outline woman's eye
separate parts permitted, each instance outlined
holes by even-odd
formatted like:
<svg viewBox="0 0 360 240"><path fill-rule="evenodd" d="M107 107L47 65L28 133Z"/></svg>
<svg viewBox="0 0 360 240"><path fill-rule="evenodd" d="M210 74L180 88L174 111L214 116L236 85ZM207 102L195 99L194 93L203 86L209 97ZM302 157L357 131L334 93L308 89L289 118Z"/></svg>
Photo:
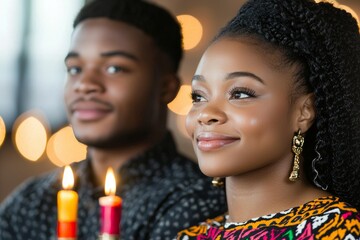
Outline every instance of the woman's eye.
<svg viewBox="0 0 360 240"><path fill-rule="evenodd" d="M110 74L114 74L124 70L122 67L118 66L110 66L105 70Z"/></svg>
<svg viewBox="0 0 360 240"><path fill-rule="evenodd" d="M68 67L67 70L68 74L71 75L75 75L80 73L81 72L81 68L79 67Z"/></svg>
<svg viewBox="0 0 360 240"><path fill-rule="evenodd" d="M230 99L244 99L256 97L255 93L256 92L252 90L247 88L235 88L230 91Z"/></svg>
<svg viewBox="0 0 360 240"><path fill-rule="evenodd" d="M249 98L250 96L246 93L239 91L235 92L234 91L232 98L237 99Z"/></svg>
<svg viewBox="0 0 360 240"><path fill-rule="evenodd" d="M198 102L202 102L206 100L206 99L199 94L195 92L192 92L191 94L192 102L194 103Z"/></svg>

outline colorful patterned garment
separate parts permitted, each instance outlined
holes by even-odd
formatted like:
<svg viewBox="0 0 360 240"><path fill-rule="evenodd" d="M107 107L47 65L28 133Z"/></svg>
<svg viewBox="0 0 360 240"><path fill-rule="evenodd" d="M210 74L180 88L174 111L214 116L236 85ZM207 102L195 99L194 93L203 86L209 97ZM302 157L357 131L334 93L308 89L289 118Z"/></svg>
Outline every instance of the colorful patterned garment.
<svg viewBox="0 0 360 240"><path fill-rule="evenodd" d="M252 240L262 239L266 240L283 239L305 239L309 240L314 239L326 239L330 240L337 239L344 239L351 240L360 239L360 214L356 209L341 201L336 197L330 196L320 198L309 202L303 205L293 208L281 212L252 219L242 223L225 223L228 216L221 216L196 226L186 229L179 233L177 239L182 240L198 239L199 240L212 239L216 240L223 239L239 240L237 239Z"/></svg>

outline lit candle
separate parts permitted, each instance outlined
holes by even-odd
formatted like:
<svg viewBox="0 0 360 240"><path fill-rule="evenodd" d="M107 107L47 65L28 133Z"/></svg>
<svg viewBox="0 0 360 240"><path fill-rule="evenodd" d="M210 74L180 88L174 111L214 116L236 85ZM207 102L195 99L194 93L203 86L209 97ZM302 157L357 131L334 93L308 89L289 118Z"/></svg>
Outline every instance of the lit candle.
<svg viewBox="0 0 360 240"><path fill-rule="evenodd" d="M104 240L105 239L111 240L115 239L119 239L120 233L121 208L122 204L122 198L115 196L116 188L116 182L113 170L109 168L106 173L105 186L105 194L108 196L100 197L99 202L101 209L101 218L100 225L101 223L100 234L100 238Z"/></svg>
<svg viewBox="0 0 360 240"><path fill-rule="evenodd" d="M66 166L64 170L62 185L64 190L59 191L57 196L58 212L58 225L57 232L59 240L73 240L77 238L77 215L78 199L78 195L75 191L71 190L74 185L74 176L70 166Z"/></svg>

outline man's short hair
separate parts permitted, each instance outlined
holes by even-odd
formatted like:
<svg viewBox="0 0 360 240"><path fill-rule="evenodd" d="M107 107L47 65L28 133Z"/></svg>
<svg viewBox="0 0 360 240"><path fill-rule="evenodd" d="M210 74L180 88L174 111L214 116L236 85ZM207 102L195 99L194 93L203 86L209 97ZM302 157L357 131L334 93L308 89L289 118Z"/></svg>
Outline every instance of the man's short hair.
<svg viewBox="0 0 360 240"><path fill-rule="evenodd" d="M177 72L183 53L181 27L179 23L173 15L163 8L155 4L140 0L94 0L82 8L74 20L73 27L75 28L78 24L87 19L94 18L107 18L111 20L120 21L132 25L141 30L153 39L159 48L161 50L168 55L173 62L174 71Z"/></svg>

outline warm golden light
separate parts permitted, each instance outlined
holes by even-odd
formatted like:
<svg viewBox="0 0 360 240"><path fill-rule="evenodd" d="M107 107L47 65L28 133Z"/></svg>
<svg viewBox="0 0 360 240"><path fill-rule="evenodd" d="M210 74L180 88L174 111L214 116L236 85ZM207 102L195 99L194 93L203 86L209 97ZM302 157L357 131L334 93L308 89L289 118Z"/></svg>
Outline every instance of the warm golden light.
<svg viewBox="0 0 360 240"><path fill-rule="evenodd" d="M108 195L115 195L116 189L116 182L114 172L112 168L110 166L107 170L105 181L105 194Z"/></svg>
<svg viewBox="0 0 360 240"><path fill-rule="evenodd" d="M332 4L333 4L334 7L342 9L346 11L352 15L356 20L358 24L359 30L360 32L360 21L358 16L354 10L348 6L346 5L340 4L335 0L315 0L316 3L324 2L328 2Z"/></svg>
<svg viewBox="0 0 360 240"><path fill-rule="evenodd" d="M315 0L316 3L325 2L331 3L332 4L336 6L338 5L337 1L335 0Z"/></svg>
<svg viewBox="0 0 360 240"><path fill-rule="evenodd" d="M176 97L173 101L168 104L168 108L175 113L179 115L186 115L192 106L191 91L191 86L189 85L182 85Z"/></svg>
<svg viewBox="0 0 360 240"><path fill-rule="evenodd" d="M0 117L0 147L3 143L6 135L6 127L4 122L1 116Z"/></svg>
<svg viewBox="0 0 360 240"><path fill-rule="evenodd" d="M57 156L55 152L55 145L54 147L55 137L57 135L52 135L49 139L47 144L46 151L47 156L50 161L55 165L59 167L62 167L66 165L65 163L60 160Z"/></svg>
<svg viewBox="0 0 360 240"><path fill-rule="evenodd" d="M43 154L45 150L47 141L47 130L44 124L40 120L33 116L26 116L30 114L26 114L19 117L15 123L14 128L15 137L14 138L15 144L18 150L22 156L29 160L33 161L37 161Z"/></svg>
<svg viewBox="0 0 360 240"><path fill-rule="evenodd" d="M65 166L63 175L62 184L63 189L69 190L73 188L74 184L74 175L72 170L70 166L68 165L66 166Z"/></svg>
<svg viewBox="0 0 360 240"><path fill-rule="evenodd" d="M177 18L182 27L183 39L184 49L187 50L194 48L200 41L202 37L203 33L203 29L202 25L198 19L190 15L178 15Z"/></svg>
<svg viewBox="0 0 360 240"><path fill-rule="evenodd" d="M87 146L77 141L75 137L71 127L69 126L63 128L58 131L50 138L47 149L47 153L50 160L56 165L68 165L73 162L77 162L86 159Z"/></svg>
<svg viewBox="0 0 360 240"><path fill-rule="evenodd" d="M346 11L352 15L356 20L358 24L359 30L360 32L360 21L358 16L354 10L346 5L340 5L337 7Z"/></svg>

